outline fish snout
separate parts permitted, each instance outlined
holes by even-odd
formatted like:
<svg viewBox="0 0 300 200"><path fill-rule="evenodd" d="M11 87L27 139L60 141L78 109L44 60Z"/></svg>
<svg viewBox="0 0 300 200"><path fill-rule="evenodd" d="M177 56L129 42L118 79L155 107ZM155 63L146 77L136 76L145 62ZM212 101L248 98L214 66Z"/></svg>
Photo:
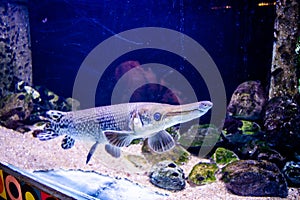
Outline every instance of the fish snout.
<svg viewBox="0 0 300 200"><path fill-rule="evenodd" d="M198 103L200 104L199 105L198 109L201 111L206 111L210 109L213 105L213 103L209 101L202 101Z"/></svg>

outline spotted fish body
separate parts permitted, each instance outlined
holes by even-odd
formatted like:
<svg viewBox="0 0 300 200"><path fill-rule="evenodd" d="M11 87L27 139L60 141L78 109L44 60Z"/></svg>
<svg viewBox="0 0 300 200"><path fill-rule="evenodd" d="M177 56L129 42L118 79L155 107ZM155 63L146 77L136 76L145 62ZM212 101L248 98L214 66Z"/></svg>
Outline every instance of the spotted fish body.
<svg viewBox="0 0 300 200"><path fill-rule="evenodd" d="M120 147L127 146L135 139L143 139L148 138L149 147L156 152L164 152L174 147L175 143L173 139L165 129L177 124L189 121L204 115L212 106L212 102L207 101L198 102L184 105L174 105L155 103L130 103L99 107L70 112L63 112L51 110L46 113L49 121L41 133L36 136L42 141L52 139L61 135L66 135L62 143L62 147L66 149L70 148L74 145L75 139L95 142L90 151L87 157L87 163L96 149L98 144L103 143L107 152L116 157L120 157Z"/></svg>

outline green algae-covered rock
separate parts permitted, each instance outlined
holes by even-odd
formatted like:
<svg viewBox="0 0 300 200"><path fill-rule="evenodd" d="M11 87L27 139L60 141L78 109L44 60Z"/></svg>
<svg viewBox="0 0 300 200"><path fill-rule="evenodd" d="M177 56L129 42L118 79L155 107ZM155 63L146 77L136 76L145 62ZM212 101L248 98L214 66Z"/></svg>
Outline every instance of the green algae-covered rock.
<svg viewBox="0 0 300 200"><path fill-rule="evenodd" d="M158 163L153 166L150 172L149 178L151 183L156 186L167 190L175 191L179 191L184 189L186 185L185 180L185 176L183 170L177 165L172 161L170 161L166 160Z"/></svg>
<svg viewBox="0 0 300 200"><path fill-rule="evenodd" d="M225 183L227 189L233 193L238 195L245 196L252 196L285 197L288 195L288 190L287 186L286 181L283 175L275 164L266 161L244 160L239 160L231 163L222 169L222 179Z"/></svg>
<svg viewBox="0 0 300 200"><path fill-rule="evenodd" d="M193 185L202 185L214 182L216 181L216 177L215 175L218 170L218 168L216 164L210 163L198 163L198 164L194 166L188 177L188 182Z"/></svg>
<svg viewBox="0 0 300 200"><path fill-rule="evenodd" d="M216 141L219 137L220 136L220 132L214 125L206 124L204 125L195 125L191 126L187 132L182 134L178 142L183 146L187 148L190 147L198 147L202 145L205 138L207 143L207 141L210 141L214 145ZM207 145L209 145L208 142Z"/></svg>
<svg viewBox="0 0 300 200"><path fill-rule="evenodd" d="M243 124L241 128L242 133L247 135L251 135L261 130L260 126L256 123L251 121L241 120L242 124Z"/></svg>
<svg viewBox="0 0 300 200"><path fill-rule="evenodd" d="M221 164L222 165L227 164L236 160L239 160L238 156L232 151L226 149L221 147L220 147L218 148L217 148L215 152L212 157L212 158L217 164Z"/></svg>

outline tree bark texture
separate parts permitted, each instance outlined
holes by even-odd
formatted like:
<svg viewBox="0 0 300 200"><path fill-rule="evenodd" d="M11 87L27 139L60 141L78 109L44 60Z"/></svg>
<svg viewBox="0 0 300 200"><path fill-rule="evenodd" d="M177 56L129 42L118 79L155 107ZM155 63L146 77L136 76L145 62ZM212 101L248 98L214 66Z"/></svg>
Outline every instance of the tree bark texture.
<svg viewBox="0 0 300 200"><path fill-rule="evenodd" d="M0 3L0 98L2 98L8 94L14 92L15 86L18 81L23 81L29 85L33 84L32 83L32 65L30 43L29 21L27 4L27 0L1 0Z"/></svg>
<svg viewBox="0 0 300 200"><path fill-rule="evenodd" d="M299 35L299 0L276 0L276 16L274 27L274 35L275 39L273 47L273 54L271 70L271 76L269 94L269 98L281 96L293 96L298 93L297 61L297 56L295 52L296 47L297 39Z"/></svg>

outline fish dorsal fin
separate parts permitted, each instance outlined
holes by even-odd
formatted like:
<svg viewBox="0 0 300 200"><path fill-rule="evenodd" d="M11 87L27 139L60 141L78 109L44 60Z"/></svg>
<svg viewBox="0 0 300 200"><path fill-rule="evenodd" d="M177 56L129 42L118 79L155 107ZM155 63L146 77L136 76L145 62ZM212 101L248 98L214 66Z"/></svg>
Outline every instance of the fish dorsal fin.
<svg viewBox="0 0 300 200"><path fill-rule="evenodd" d="M148 144L150 148L154 151L158 153L161 153L167 151L171 149L175 146L175 142L173 138L167 131L163 130L161 131L160 131L156 134L153 136L148 138Z"/></svg>
<svg viewBox="0 0 300 200"><path fill-rule="evenodd" d="M75 142L75 141L71 136L67 135L66 135L62 141L61 147L64 149L69 149L73 147Z"/></svg>
<svg viewBox="0 0 300 200"><path fill-rule="evenodd" d="M112 145L119 147L129 146L131 142L134 138L132 135L132 132L128 131L122 131L106 130L104 133L109 143Z"/></svg>
<svg viewBox="0 0 300 200"><path fill-rule="evenodd" d="M87 154L86 164L88 164L88 162L89 162L97 147L99 143L97 141L91 148L89 151L88 156Z"/></svg>
<svg viewBox="0 0 300 200"><path fill-rule="evenodd" d="M121 154L120 148L109 144L106 144L105 147L106 152L113 156L113 157L118 158L122 155Z"/></svg>

